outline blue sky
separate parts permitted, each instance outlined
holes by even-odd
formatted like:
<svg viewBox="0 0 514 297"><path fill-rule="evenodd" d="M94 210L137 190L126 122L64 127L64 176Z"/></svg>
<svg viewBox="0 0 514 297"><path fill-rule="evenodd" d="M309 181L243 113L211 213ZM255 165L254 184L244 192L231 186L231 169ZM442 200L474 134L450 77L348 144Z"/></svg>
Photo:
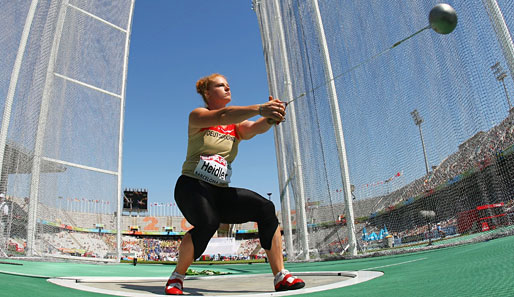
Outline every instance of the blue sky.
<svg viewBox="0 0 514 297"><path fill-rule="evenodd" d="M352 183L362 187L388 178L402 171L399 187L423 176L425 171L418 130L409 113L416 108L425 119L423 128L429 166L436 165L458 149L458 145L479 131L486 131L505 117L507 111L503 91L491 74L490 66L498 61L505 65L493 30L480 4L465 2L455 6L459 14L459 24L453 34L443 35L427 30L348 75L335 80L341 96L341 107ZM123 188L148 188L150 202L173 202L173 187L180 173L186 150L188 113L204 103L195 91L195 83L200 77L216 72L224 74L231 85L233 105L246 105L266 102L269 94L261 37L255 12L251 8L251 0L233 0L215 1L201 0L150 1L138 0L134 11L129 58L125 115L123 163ZM368 15L383 8L353 10L340 7L336 2L327 2L326 11L335 12L325 14L325 24L331 33L332 64L335 76L348 67L346 55L352 55L351 62L365 60L426 25L431 3L426 3L411 13L410 20L398 23L396 17L384 18L391 25L374 27L361 35L365 40L354 40L355 32L336 28L346 28L348 19L339 17L344 12L356 19L370 19ZM240 144L239 155L233 165L232 186L249 188L265 196L269 191L278 209L279 192L273 130ZM306 42L312 42L310 67L320 67L313 57L317 51L315 38L308 34ZM359 198L373 197L395 189L381 188L359 194ZM408 8L400 5L394 11L401 15ZM480 21L467 11L481 11ZM369 108L370 98L376 98L376 103ZM479 31L481 38L468 38ZM331 144L331 131L324 142ZM383 133L384 122L388 128L389 133ZM343 48L339 40L348 40ZM307 99L296 103L299 108ZM349 46L353 51L342 51ZM306 20L305 27L312 28ZM478 117L488 121L476 121ZM481 30L474 30L472 24Z"/></svg>
<svg viewBox="0 0 514 297"><path fill-rule="evenodd" d="M136 1L133 18L127 83L123 151L122 188L146 188L149 192L149 202L172 202L174 185L179 176L186 152L187 140L187 122L189 111L204 104L195 90L195 83L200 77L216 72L225 74L232 88L232 105L247 105L265 102L269 95L261 38L256 15L252 9L250 0L198 1L167 1L161 0L143 1ZM267 197L266 192L273 192L272 197L278 209L278 183L273 130L241 143L238 156L233 165L232 186L249 188Z"/></svg>

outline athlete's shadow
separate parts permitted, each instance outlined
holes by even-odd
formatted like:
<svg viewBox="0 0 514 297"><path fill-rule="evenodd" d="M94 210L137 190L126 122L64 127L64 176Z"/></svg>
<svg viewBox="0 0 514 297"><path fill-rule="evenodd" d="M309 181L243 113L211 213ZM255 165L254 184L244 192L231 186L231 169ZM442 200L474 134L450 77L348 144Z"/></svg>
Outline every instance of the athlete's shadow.
<svg viewBox="0 0 514 297"><path fill-rule="evenodd" d="M184 290L185 295L201 296L206 295L216 294L220 295L227 294L245 294L266 293L262 290L232 290L212 289L194 288L188 287L190 288L185 287ZM165 283L161 285L147 285L125 284L120 284L120 288L133 291L133 293L150 293L162 295L165 295L164 289ZM270 290L269 293L274 292Z"/></svg>
<svg viewBox="0 0 514 297"><path fill-rule="evenodd" d="M164 288L165 284L160 285L156 285L150 286L146 285L124 284L120 284L121 289L133 291L133 293L152 293L156 294L165 295Z"/></svg>

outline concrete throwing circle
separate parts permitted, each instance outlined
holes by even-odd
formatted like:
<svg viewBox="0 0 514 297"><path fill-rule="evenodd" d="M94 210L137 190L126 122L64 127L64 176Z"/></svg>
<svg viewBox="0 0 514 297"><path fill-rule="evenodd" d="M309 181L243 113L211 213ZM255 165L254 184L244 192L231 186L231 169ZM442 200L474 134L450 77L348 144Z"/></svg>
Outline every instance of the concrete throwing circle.
<svg viewBox="0 0 514 297"><path fill-rule="evenodd" d="M383 272L371 271L325 271L323 272L293 272L294 275L300 277L305 281L306 285L303 289L279 292L274 292L273 281L273 276L269 274L235 275L205 276L187 276L184 282L184 295L188 296L249 297L286 296L316 292L334 289L352 285L363 282L382 276ZM164 287L168 277L146 277L60 277L48 279L49 282L62 286L79 290L118 296L130 296L134 297L164 295Z"/></svg>

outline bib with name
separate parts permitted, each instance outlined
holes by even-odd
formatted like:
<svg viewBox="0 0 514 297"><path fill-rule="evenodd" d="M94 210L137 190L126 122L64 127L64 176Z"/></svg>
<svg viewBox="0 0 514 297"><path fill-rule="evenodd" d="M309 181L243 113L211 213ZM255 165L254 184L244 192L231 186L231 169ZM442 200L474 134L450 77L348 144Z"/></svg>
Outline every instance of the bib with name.
<svg viewBox="0 0 514 297"><path fill-rule="evenodd" d="M216 155L209 156L200 156L200 159L194 171L194 174L201 179L207 182L214 184L226 184L230 183L230 177L232 172L230 163L227 162L222 156Z"/></svg>

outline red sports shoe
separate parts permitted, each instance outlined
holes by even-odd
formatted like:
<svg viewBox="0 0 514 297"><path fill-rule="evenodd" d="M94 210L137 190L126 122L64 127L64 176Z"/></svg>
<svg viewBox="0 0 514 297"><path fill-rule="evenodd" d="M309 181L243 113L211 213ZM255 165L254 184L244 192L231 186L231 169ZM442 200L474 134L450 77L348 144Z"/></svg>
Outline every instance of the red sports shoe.
<svg viewBox="0 0 514 297"><path fill-rule="evenodd" d="M275 290L278 291L294 290L303 288L305 286L305 282L302 280L298 278L293 276L288 272L283 277L281 281L277 282L275 285Z"/></svg>
<svg viewBox="0 0 514 297"><path fill-rule="evenodd" d="M183 290L182 292L183 287L183 283L182 280L175 278L174 279L170 279L168 280L166 285L165 290L166 295L183 295Z"/></svg>

